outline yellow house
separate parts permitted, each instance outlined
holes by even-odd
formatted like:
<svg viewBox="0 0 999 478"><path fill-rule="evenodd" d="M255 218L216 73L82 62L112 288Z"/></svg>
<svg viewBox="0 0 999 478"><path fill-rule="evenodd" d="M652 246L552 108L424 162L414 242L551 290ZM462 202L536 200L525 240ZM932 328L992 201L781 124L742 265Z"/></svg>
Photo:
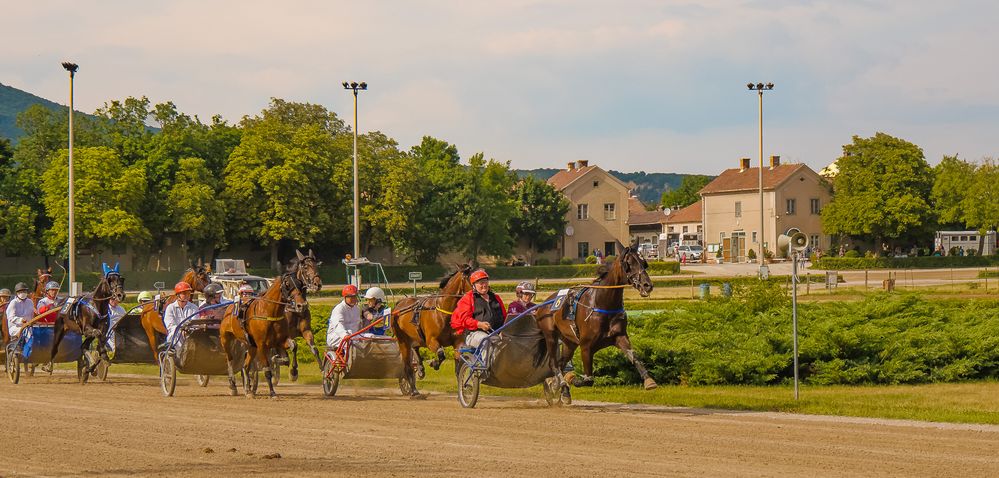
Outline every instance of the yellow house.
<svg viewBox="0 0 999 478"><path fill-rule="evenodd" d="M560 256L582 260L599 249L604 256L616 254L616 241L626 245L629 240L628 216L629 212L629 188L621 181L598 166L590 166L585 159L568 163L568 167L549 178L548 183L565 196L570 203L570 209L567 215L567 225L563 235Z"/></svg>
<svg viewBox="0 0 999 478"><path fill-rule="evenodd" d="M808 236L811 249L826 249L830 246L829 238L822 235L821 210L831 199L830 187L825 179L804 164L780 164L780 156L771 156L769 167L763 168L763 235L759 234L761 224L759 182L760 170L750 166L750 158L742 158L739 168L727 169L700 191L703 212L704 240L707 249L712 252L720 247L725 261L742 262L747 260L747 253L752 248L758 257L762 245L780 257L784 255L784 251L776 251L777 237L791 228L796 228Z"/></svg>

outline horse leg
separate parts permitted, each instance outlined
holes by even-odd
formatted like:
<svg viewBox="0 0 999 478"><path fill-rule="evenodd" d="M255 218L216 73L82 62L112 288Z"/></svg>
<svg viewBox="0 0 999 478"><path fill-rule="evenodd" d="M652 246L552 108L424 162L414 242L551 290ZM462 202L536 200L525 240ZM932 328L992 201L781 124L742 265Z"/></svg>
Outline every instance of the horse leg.
<svg viewBox="0 0 999 478"><path fill-rule="evenodd" d="M42 367L43 371L51 372L54 367L54 359L58 351L61 342L65 334L64 325L64 320L60 317L58 317L53 328L53 339L51 349L50 361Z"/></svg>
<svg viewBox="0 0 999 478"><path fill-rule="evenodd" d="M624 353L626 357L635 367L643 380L643 385L646 390L651 390L657 388L657 384L654 379L650 376L641 360L637 356L633 350L628 335L618 335L615 340L615 345Z"/></svg>
<svg viewBox="0 0 999 478"><path fill-rule="evenodd" d="M259 347L250 347L247 341L247 350L243 364L244 386L244 393L247 398L251 398L255 397L255 391L252 386L253 382L250 374L256 375L257 371L255 361L255 356Z"/></svg>
<svg viewBox="0 0 999 478"><path fill-rule="evenodd" d="M574 385L578 387L583 387L592 386L594 382L593 377L592 361L595 351L592 343L582 343L579 345L584 372L583 375L575 380Z"/></svg>
<svg viewBox="0 0 999 478"><path fill-rule="evenodd" d="M418 396L419 394L416 387L416 379L412 363L413 358L412 355L416 349L410 344L404 344L400 349L401 360L403 364L403 375L402 379L408 382L410 386L410 396Z"/></svg>
<svg viewBox="0 0 999 478"><path fill-rule="evenodd" d="M235 381L234 365L235 361L234 357L235 353L233 349L234 345L232 335L224 332L220 337L222 348L226 356L227 373L231 396L236 396L238 393Z"/></svg>
<svg viewBox="0 0 999 478"><path fill-rule="evenodd" d="M278 353L273 356L269 356L270 347L258 346L257 351L257 359L259 364L261 360L264 365L264 374L268 385L270 398L276 398L276 393L274 389L272 370L275 362L274 358L278 357Z"/></svg>
<svg viewBox="0 0 999 478"><path fill-rule="evenodd" d="M291 381L293 382L297 381L298 377L298 369L297 348L298 350L297 342L293 339L289 338L290 346L288 353L291 362L289 374Z"/></svg>
<svg viewBox="0 0 999 478"><path fill-rule="evenodd" d="M437 337L435 336L427 336L427 348L436 354L435 358L430 362L430 366L435 370L439 370L440 365L444 362L445 358L444 350Z"/></svg>

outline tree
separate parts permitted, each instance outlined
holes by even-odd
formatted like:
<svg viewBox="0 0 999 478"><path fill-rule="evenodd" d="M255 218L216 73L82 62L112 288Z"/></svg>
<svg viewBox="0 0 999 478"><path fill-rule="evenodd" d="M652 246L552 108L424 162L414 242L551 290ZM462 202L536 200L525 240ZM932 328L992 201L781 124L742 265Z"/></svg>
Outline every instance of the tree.
<svg viewBox="0 0 999 478"><path fill-rule="evenodd" d="M216 181L209 171L204 160L199 158L184 158L179 161L178 168L173 186L166 196L167 211L169 215L168 231L182 234L185 242L190 241L197 247L207 246L217 250L226 244L224 227L225 217L224 205L216 192L217 186Z"/></svg>
<svg viewBox="0 0 999 478"><path fill-rule="evenodd" d="M975 170L973 178L967 188L967 192L960 206L964 211L964 220L967 225L978 229L980 236L979 250L984 251L985 232L999 228L999 187L999 165L993 158L986 158L982 164Z"/></svg>
<svg viewBox="0 0 999 478"><path fill-rule="evenodd" d="M74 149L75 211L75 233L77 241L82 247L131 243L141 245L150 240L150 235L137 212L145 194L145 179L143 170L137 166L126 167L115 151L106 147L86 147ZM43 175L42 198L48 217L52 218L53 226L44 232L45 246L49 253L65 257L67 253L68 219L68 198L67 194L68 172L68 151L63 150L49 169Z"/></svg>
<svg viewBox="0 0 999 478"><path fill-rule="evenodd" d="M397 142L378 131L360 136L358 140L360 202L361 240L361 251L366 254L372 245L385 245L395 248L399 247L404 248L405 244L398 232L408 227L408 223L414 215L420 195L419 183L421 174L417 173L415 160L399 150ZM344 181L350 179L351 183L342 185L345 190L352 190L352 174L337 175ZM347 134L343 138L352 139Z"/></svg>
<svg viewBox="0 0 999 478"><path fill-rule="evenodd" d="M14 152L9 140L0 137L0 245L6 252L18 254L34 252L37 248L37 244L35 224L37 213L25 199L19 179L20 170L12 163Z"/></svg>
<svg viewBox="0 0 999 478"><path fill-rule="evenodd" d="M833 182L834 196L829 205L822 210L823 229L828 234L841 234L871 237L878 246L886 239L892 241L906 235L922 233L933 225L932 209L929 200L933 182L932 170L924 158L922 150L915 144L879 132L872 138L853 137L853 143L843 146L843 156L837 160L839 171Z"/></svg>
<svg viewBox="0 0 999 478"><path fill-rule="evenodd" d="M226 206L226 229L231 237L255 240L271 246L271 265L276 268L278 242L284 240L303 245L322 239L344 239L350 223L346 211L350 210L349 191L335 186L344 182L334 174L351 168L345 167L348 155L344 142L336 138L348 132L341 120L321 106L272 99L270 106L258 116L242 120L243 132L239 145L235 147L225 168L222 196Z"/></svg>
<svg viewBox="0 0 999 478"><path fill-rule="evenodd" d="M125 165L131 165L146 157L153 135L146 123L151 113L149 99L143 95L141 98L129 97L123 100L112 100L96 111L95 115L106 120L103 124L105 128L104 135L109 146L115 149Z"/></svg>
<svg viewBox="0 0 999 478"><path fill-rule="evenodd" d="M975 175L976 170L975 165L959 159L955 156L945 156L939 165L933 168L934 174L934 181L930 197L938 216L938 222L944 227L961 229L965 228L965 212L963 206L967 191Z"/></svg>
<svg viewBox="0 0 999 478"><path fill-rule="evenodd" d="M682 208L690 205L700 200L699 191L714 179L713 177L702 175L687 175L683 177L680 185L677 189L665 191L662 195L661 204L665 207L673 208L678 206Z"/></svg>
<svg viewBox="0 0 999 478"><path fill-rule="evenodd" d="M460 231L458 247L472 260L476 260L480 254L507 256L512 252L513 237L510 233L511 223L518 210L512 197L513 187L516 176L509 168L509 164L502 164L493 160L485 161L483 153L478 153L469 158L469 165L464 172L464 181L460 190L460 201L463 205L458 216Z"/></svg>
<svg viewBox="0 0 999 478"><path fill-rule="evenodd" d="M517 205L517 211L511 222L511 231L518 240L527 242L531 251L543 252L557 247L559 239L566 224L566 215L570 207L568 200L553 187L544 181L528 176L519 181L514 187L513 196ZM529 260L534 261L532 256Z"/></svg>
<svg viewBox="0 0 999 478"><path fill-rule="evenodd" d="M460 235L464 235L458 218L464 206L460 192L463 186L464 174L457 148L453 144L425 135L419 145L412 147L409 154L414 160L416 168L411 171L419 171L423 176L416 184L419 198L409 226L402 230L396 231L403 246L401 251L411 253L419 264L435 263L440 254L453 248Z"/></svg>

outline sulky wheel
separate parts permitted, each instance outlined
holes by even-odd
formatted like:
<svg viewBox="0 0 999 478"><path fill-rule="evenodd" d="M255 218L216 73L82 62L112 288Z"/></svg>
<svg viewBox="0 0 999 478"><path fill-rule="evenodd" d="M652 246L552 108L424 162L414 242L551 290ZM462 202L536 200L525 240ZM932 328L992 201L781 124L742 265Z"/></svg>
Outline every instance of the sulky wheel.
<svg viewBox="0 0 999 478"><path fill-rule="evenodd" d="M336 393L342 377L342 372L338 371L329 372L328 367L331 367L330 362L326 361L327 367L323 371L323 379L322 383L323 387L323 392L326 397L333 397Z"/></svg>
<svg viewBox="0 0 999 478"><path fill-rule="evenodd" d="M162 354L160 362L160 373L161 389L163 394L168 397L173 396L176 385L176 364L174 356L169 354Z"/></svg>
<svg viewBox="0 0 999 478"><path fill-rule="evenodd" d="M462 407L467 408L474 408L478 399L480 386L480 378L478 374L462 360L459 364L459 369L457 373L458 393L458 400Z"/></svg>
<svg viewBox="0 0 999 478"><path fill-rule="evenodd" d="M5 361L7 369L7 373L9 378L13 384L18 384L20 377L20 355L12 350L8 350Z"/></svg>
<svg viewBox="0 0 999 478"><path fill-rule="evenodd" d="M207 387L209 383L210 376L208 375L198 375L196 376L197 384L202 387Z"/></svg>

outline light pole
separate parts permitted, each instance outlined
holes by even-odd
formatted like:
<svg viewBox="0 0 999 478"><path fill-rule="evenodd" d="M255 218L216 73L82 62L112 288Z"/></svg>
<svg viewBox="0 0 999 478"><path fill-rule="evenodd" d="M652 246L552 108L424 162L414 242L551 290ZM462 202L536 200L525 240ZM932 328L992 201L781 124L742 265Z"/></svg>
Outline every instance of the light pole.
<svg viewBox="0 0 999 478"><path fill-rule="evenodd" d="M344 89L353 91L354 101L354 120L353 143L353 230L353 257L355 260L360 256L359 251L359 193L358 170L357 145L358 129L358 112L357 103L359 90L363 91L367 89L367 82L342 82ZM361 284L355 271L355 285L359 288Z"/></svg>
<svg viewBox="0 0 999 478"><path fill-rule="evenodd" d="M758 92L759 98L759 160L760 164L759 173L759 180L760 214L761 220L759 242L760 252L760 269L759 273L761 279L767 279L769 270L766 265L766 251L764 247L765 241L765 221L764 206L763 183L764 156L763 149L763 92L773 90L774 84L770 83L765 84L761 83L748 83L747 86L749 90Z"/></svg>
<svg viewBox="0 0 999 478"><path fill-rule="evenodd" d="M73 121L74 104L73 102L74 82L75 74L78 69L78 65L70 62L63 62L62 66L70 73L69 117L68 132L68 232L69 292L71 296L78 293L74 288L76 283L75 278L75 251L74 216L74 178L73 155L74 134Z"/></svg>

